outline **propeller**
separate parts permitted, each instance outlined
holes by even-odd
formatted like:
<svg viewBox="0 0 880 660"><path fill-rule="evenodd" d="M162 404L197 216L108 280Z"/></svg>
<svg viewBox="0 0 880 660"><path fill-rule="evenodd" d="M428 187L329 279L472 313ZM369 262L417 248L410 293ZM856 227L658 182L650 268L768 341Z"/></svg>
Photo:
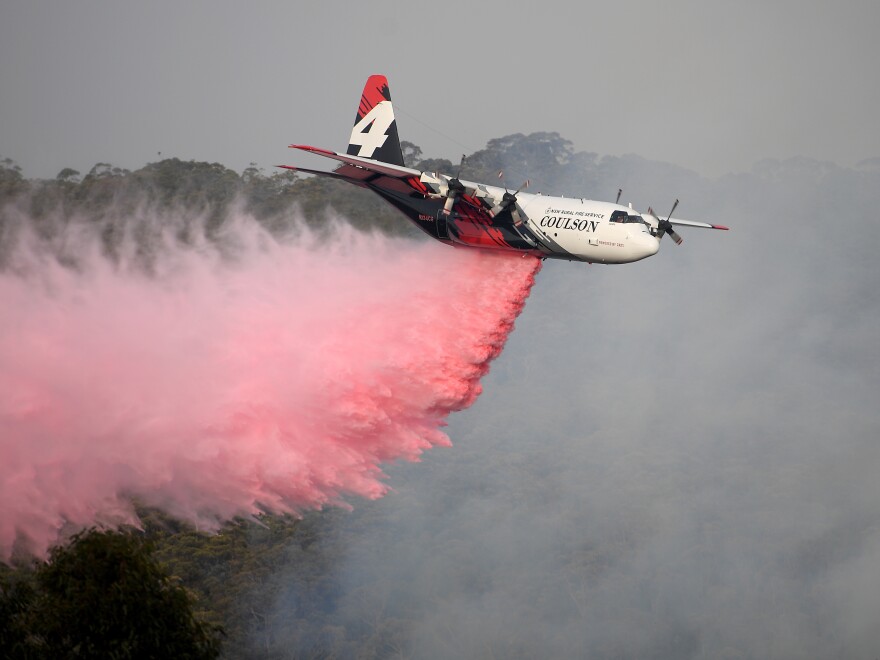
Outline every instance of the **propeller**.
<svg viewBox="0 0 880 660"><path fill-rule="evenodd" d="M670 220L680 200L676 199L670 212L666 219L661 220L657 217L652 208L649 207L648 212L658 223L656 231L656 234L661 240L664 234L668 234L675 243L679 246L683 241L682 237L674 231L673 226Z"/></svg>
<svg viewBox="0 0 880 660"><path fill-rule="evenodd" d="M463 153L456 176L449 179L447 183L447 187L446 200L444 204L443 212L446 216L450 214L454 205L456 198L460 195L465 193L466 189L460 180L460 176L463 165L467 156Z"/></svg>
<svg viewBox="0 0 880 660"><path fill-rule="evenodd" d="M622 194L622 190L623 189L619 188L617 193L616 204L619 204L620 199Z"/></svg>
<svg viewBox="0 0 880 660"><path fill-rule="evenodd" d="M523 223L517 207L517 194L530 185L530 180L526 180L516 191L512 193L508 191L505 184L505 192L502 198L490 211L490 214L493 218L511 206L511 214L514 221L514 225L518 227Z"/></svg>

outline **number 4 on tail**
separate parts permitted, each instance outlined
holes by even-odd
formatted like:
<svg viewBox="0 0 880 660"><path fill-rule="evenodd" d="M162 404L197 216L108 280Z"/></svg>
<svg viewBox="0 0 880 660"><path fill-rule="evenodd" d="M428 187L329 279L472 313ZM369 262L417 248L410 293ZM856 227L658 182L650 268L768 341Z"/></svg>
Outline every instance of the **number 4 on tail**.
<svg viewBox="0 0 880 660"><path fill-rule="evenodd" d="M393 109L390 102L382 101L374 107L353 127L350 139L350 145L360 146L357 156L371 159L375 150L381 148L388 137L387 132L394 119Z"/></svg>

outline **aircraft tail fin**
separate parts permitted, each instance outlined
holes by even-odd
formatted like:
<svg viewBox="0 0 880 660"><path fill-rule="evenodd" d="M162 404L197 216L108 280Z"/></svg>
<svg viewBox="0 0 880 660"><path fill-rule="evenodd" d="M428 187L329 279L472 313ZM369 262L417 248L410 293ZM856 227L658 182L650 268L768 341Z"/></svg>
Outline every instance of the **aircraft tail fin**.
<svg viewBox="0 0 880 660"><path fill-rule="evenodd" d="M367 81L363 91L348 145L347 154L379 161L404 167L403 158L387 80L384 75L371 75Z"/></svg>

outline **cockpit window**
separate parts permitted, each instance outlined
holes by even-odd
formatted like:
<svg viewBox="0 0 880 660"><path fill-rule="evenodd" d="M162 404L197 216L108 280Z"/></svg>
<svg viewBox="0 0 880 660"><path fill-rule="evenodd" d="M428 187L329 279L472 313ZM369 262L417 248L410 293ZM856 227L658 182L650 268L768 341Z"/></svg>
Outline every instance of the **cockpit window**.
<svg viewBox="0 0 880 660"><path fill-rule="evenodd" d="M613 211L610 218L610 222L625 223L636 223L647 224L640 215L629 215L624 211Z"/></svg>

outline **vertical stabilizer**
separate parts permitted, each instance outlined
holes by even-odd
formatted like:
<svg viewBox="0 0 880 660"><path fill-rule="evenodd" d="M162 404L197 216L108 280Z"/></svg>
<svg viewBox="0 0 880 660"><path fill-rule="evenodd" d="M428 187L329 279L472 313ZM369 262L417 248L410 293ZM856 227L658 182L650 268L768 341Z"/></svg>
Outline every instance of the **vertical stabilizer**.
<svg viewBox="0 0 880 660"><path fill-rule="evenodd" d="M348 145L347 154L375 160L400 166L404 165L402 153L387 80L384 75L372 75L367 81L363 91Z"/></svg>

